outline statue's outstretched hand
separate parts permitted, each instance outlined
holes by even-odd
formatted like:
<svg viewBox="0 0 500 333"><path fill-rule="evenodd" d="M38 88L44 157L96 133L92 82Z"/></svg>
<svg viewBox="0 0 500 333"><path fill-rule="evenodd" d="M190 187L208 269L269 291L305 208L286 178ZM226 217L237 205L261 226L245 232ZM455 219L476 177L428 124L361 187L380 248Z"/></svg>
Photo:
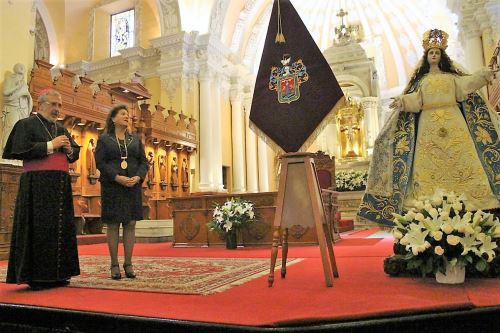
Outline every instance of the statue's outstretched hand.
<svg viewBox="0 0 500 333"><path fill-rule="evenodd" d="M398 97L394 98L390 98L393 100L389 106L392 109L397 111L401 111L403 107L403 105L401 99Z"/></svg>

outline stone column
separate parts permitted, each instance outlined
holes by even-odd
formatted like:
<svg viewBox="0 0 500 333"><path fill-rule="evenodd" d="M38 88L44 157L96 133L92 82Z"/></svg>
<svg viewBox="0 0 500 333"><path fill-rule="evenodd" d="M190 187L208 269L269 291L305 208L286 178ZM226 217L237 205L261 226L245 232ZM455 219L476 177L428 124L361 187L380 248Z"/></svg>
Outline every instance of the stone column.
<svg viewBox="0 0 500 333"><path fill-rule="evenodd" d="M268 164L267 145L263 139L258 138L257 143L258 141L258 165L259 187L259 192L265 192L269 191L269 171Z"/></svg>
<svg viewBox="0 0 500 333"><path fill-rule="evenodd" d="M464 36L464 47L465 55L467 63L467 68L471 73L480 69L484 66L483 47L481 39L481 32L476 25L472 24L462 25Z"/></svg>
<svg viewBox="0 0 500 333"><path fill-rule="evenodd" d="M222 174L222 146L221 105L221 78L218 74L213 82L212 99L212 105L213 109L211 111L212 137L213 135L212 143L213 147L212 148L213 156L212 163L212 167L214 186L214 190L218 192L223 192L224 190Z"/></svg>
<svg viewBox="0 0 500 333"><path fill-rule="evenodd" d="M259 191L258 184L257 154L257 139L255 134L249 127L249 118L251 99L250 101L251 95L245 101L245 107L244 109L245 113L246 125L245 129L246 133L245 137L246 145L246 156L247 188L247 192L253 193Z"/></svg>
<svg viewBox="0 0 500 333"><path fill-rule="evenodd" d="M370 151L372 151L374 144L374 142L379 132L378 113L378 97L361 97L361 103L364 113L364 119L366 138L366 148Z"/></svg>
<svg viewBox="0 0 500 333"><path fill-rule="evenodd" d="M211 88L213 72L206 68L200 72L199 82L200 80L200 99L199 140L200 144L199 151L199 183L198 187L201 192L210 192L214 190L214 173L213 168L215 164L213 160L214 154L213 148L215 144L213 133L213 128L211 116Z"/></svg>
<svg viewBox="0 0 500 333"><path fill-rule="evenodd" d="M246 170L245 163L244 136L244 117L242 103L242 96L241 87L236 86L231 90L232 128L232 158L233 180L233 193L242 193L246 192L245 179L245 174Z"/></svg>
<svg viewBox="0 0 500 333"><path fill-rule="evenodd" d="M324 134L326 146L324 152L331 156L341 157L340 156L340 146L338 145L336 124L332 123L326 126L323 132Z"/></svg>

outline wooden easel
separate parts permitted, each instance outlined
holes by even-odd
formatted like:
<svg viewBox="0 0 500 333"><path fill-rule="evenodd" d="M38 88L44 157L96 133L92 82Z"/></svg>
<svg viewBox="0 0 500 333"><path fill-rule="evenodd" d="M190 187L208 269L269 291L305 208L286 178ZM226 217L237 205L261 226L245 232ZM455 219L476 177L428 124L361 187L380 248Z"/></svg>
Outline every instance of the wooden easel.
<svg viewBox="0 0 500 333"><path fill-rule="evenodd" d="M272 287L274 280L274 272L278 251L280 232L283 228L282 243L282 255L281 278L286 277L286 265L288 249L288 228L294 225L300 225L315 226L320 249L326 284L327 288L333 286L332 278L339 276L334 255L332 241L332 227L327 225L321 197L321 191L318 181L312 153L286 153L281 156L281 170L274 224L270 271L268 279L268 286Z"/></svg>

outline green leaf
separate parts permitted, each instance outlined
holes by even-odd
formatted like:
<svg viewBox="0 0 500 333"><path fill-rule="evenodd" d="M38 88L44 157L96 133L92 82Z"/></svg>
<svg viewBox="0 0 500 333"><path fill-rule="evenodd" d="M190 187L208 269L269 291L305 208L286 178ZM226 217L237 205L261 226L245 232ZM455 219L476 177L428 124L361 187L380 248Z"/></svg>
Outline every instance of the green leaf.
<svg viewBox="0 0 500 333"><path fill-rule="evenodd" d="M470 255L466 255L465 258L466 261L471 264L473 263L473 259Z"/></svg>
<svg viewBox="0 0 500 333"><path fill-rule="evenodd" d="M433 272L433 259L434 258L430 257L426 260L425 265L423 268L423 272L426 274Z"/></svg>
<svg viewBox="0 0 500 333"><path fill-rule="evenodd" d="M418 269L422 264L422 260L420 259L416 259L414 260L410 260L407 265L407 268L410 269Z"/></svg>
<svg viewBox="0 0 500 333"><path fill-rule="evenodd" d="M449 263L453 266L455 266L457 263L457 258L454 258L450 260Z"/></svg>
<svg viewBox="0 0 500 333"><path fill-rule="evenodd" d="M483 259L482 259L478 261L475 266L478 271L480 272L484 272L488 267L488 266L487 262Z"/></svg>

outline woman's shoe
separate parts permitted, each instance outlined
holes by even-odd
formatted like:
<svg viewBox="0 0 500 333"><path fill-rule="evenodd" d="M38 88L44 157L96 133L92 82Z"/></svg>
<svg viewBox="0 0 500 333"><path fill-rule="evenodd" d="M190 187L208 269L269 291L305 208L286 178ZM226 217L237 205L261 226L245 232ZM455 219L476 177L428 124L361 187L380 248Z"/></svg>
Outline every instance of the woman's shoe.
<svg viewBox="0 0 500 333"><path fill-rule="evenodd" d="M123 267L125 272L125 276L128 278L133 279L137 278L136 277L135 273L134 273L132 264L124 264Z"/></svg>
<svg viewBox="0 0 500 333"><path fill-rule="evenodd" d="M120 269L118 264L111 265L111 269L110 267L111 273L111 278L114 280L120 280L122 276L121 275Z"/></svg>

